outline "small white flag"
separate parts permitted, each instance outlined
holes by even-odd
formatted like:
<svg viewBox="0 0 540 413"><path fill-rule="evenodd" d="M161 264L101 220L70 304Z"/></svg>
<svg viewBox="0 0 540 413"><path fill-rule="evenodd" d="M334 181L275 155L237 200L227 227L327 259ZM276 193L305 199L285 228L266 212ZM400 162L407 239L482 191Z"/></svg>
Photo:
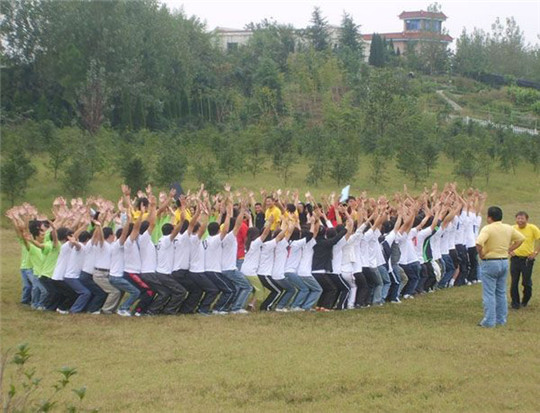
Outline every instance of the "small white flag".
<svg viewBox="0 0 540 413"><path fill-rule="evenodd" d="M351 185L348 185L342 189L340 198L340 202L345 202L349 198L350 186Z"/></svg>

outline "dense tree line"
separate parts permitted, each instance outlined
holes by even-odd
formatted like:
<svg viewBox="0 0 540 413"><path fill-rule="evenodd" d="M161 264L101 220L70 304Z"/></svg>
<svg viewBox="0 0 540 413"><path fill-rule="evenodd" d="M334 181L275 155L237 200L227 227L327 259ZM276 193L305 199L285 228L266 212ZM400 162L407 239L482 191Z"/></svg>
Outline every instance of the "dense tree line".
<svg viewBox="0 0 540 413"><path fill-rule="evenodd" d="M340 185L355 177L360 156L369 159L373 183L385 182L385 163L394 162L415 184L424 181L434 168L446 140L468 135L461 147L470 149L462 154L448 153L456 163L456 173L473 179L493 165L481 156L475 145L480 135L490 139L502 139L495 131L462 133L463 126L446 125L436 113L426 112L420 98L422 83L406 75L411 69L424 68L430 73L445 72L453 65L446 48L436 51L424 48L422 53L397 56L391 43L376 35L369 52L360 40L360 26L344 12L338 38L331 37L329 24L317 7L305 32L267 20L247 26L254 34L247 45L231 51L221 51L213 34L197 19L169 9L155 0L95 2L23 1L2 2L2 99L3 159L24 164L25 156L46 153L50 170L70 194L83 194L96 173L113 169L123 175L133 188L148 180L164 185L172 178L179 181L191 166L199 179L217 187L220 179L242 170L256 176L266 161L286 182L296 161L306 160L309 170L305 181L315 184L328 177ZM476 55L459 49L468 47L462 35L454 61L463 73ZM4 174L25 183L34 171L12 168ZM522 155L538 168L538 148ZM489 152L491 161L501 155ZM518 138L505 134L507 141ZM364 62L368 52L370 66ZM23 147L27 154L14 150ZM530 56L525 47L523 56Z"/></svg>

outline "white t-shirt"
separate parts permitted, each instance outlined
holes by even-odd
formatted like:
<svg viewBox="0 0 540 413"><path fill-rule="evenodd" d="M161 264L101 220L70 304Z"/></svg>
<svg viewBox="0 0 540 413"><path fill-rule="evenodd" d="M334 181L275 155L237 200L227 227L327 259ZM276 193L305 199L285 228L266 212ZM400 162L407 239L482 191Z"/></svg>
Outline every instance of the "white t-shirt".
<svg viewBox="0 0 540 413"><path fill-rule="evenodd" d="M299 265L298 266L298 275L304 277L312 276L312 264L314 252L313 249L316 244L316 240L314 236L313 238L302 247L302 253Z"/></svg>
<svg viewBox="0 0 540 413"><path fill-rule="evenodd" d="M354 273L355 271L354 265L357 260L357 247L360 238L362 234L358 229L355 233L350 236L343 247L342 251L341 270L341 274L350 273Z"/></svg>
<svg viewBox="0 0 540 413"><path fill-rule="evenodd" d="M306 243L306 237L301 239L289 242L288 251L288 256L286 262L285 269L285 273L290 273L297 274L298 269L302 256L302 250Z"/></svg>
<svg viewBox="0 0 540 413"><path fill-rule="evenodd" d="M274 261L272 269L272 273L271 275L273 279L277 280L284 279L285 268L288 252L287 250L288 246L288 241L285 239L283 239L277 243L274 253Z"/></svg>
<svg viewBox="0 0 540 413"><path fill-rule="evenodd" d="M365 232L362 237L360 241L360 255L362 260L362 264L364 267L375 268L377 265L375 252L372 247L369 246L373 243L374 234L371 228Z"/></svg>
<svg viewBox="0 0 540 413"><path fill-rule="evenodd" d="M190 256L191 242L187 230L183 233L177 235L174 241L174 256L173 269L174 271L183 270L189 270L190 262Z"/></svg>
<svg viewBox="0 0 540 413"><path fill-rule="evenodd" d="M72 246L70 249L71 250L69 256L67 264L64 278L73 279L78 279L82 270L84 253L84 248L88 243L86 244L81 244L81 247L78 251L77 248Z"/></svg>
<svg viewBox="0 0 540 413"><path fill-rule="evenodd" d="M263 243L260 237L259 237L252 241L250 245L250 249L246 252L244 260L240 270L244 275L249 276L257 275L257 270L259 265L259 261L261 253L261 247Z"/></svg>
<svg viewBox="0 0 540 413"><path fill-rule="evenodd" d="M93 244L89 241L82 247L83 253L82 257L83 261L82 271L88 274L93 274L94 270L95 258L95 248Z"/></svg>
<svg viewBox="0 0 540 413"><path fill-rule="evenodd" d="M479 233L480 231L482 220L482 216L479 214L477 214L473 229L474 229L475 239L478 238Z"/></svg>
<svg viewBox="0 0 540 413"><path fill-rule="evenodd" d="M379 238L381 235L381 233L379 229L375 229L377 230L374 230L374 236L369 245L370 247L370 254L372 250L375 256L375 262L377 267L385 265L386 263L382 249L382 246L380 245Z"/></svg>
<svg viewBox="0 0 540 413"><path fill-rule="evenodd" d="M432 236L429 241L430 243L432 254L433 260L437 260L442 258L441 245L441 241L442 229L439 228Z"/></svg>
<svg viewBox="0 0 540 413"><path fill-rule="evenodd" d="M343 247L348 243L344 235L332 248L332 274L341 274L342 261L343 251Z"/></svg>
<svg viewBox="0 0 540 413"><path fill-rule="evenodd" d="M261 247L261 252L259 262L259 266L257 271L257 275L271 276L273 267L275 249L277 244L275 239L264 242Z"/></svg>
<svg viewBox="0 0 540 413"><path fill-rule="evenodd" d="M124 244L124 271L128 273L141 274L141 261L138 243L137 244L137 240L132 241L128 236Z"/></svg>
<svg viewBox="0 0 540 413"><path fill-rule="evenodd" d="M424 242L432 233L431 227L428 227L423 229L418 232L415 238L413 238L413 243L415 247L415 251L417 256L417 258L420 263L424 263L423 248Z"/></svg>
<svg viewBox="0 0 540 413"><path fill-rule="evenodd" d="M456 228L455 239L455 244L458 245L464 245L465 239L465 227L466 215L465 211L462 211L460 216L456 217L458 221L458 224Z"/></svg>
<svg viewBox="0 0 540 413"><path fill-rule="evenodd" d="M236 259L238 246L237 239L233 231L227 233L222 242L221 267L222 271L231 271L236 270Z"/></svg>
<svg viewBox="0 0 540 413"><path fill-rule="evenodd" d="M193 273L205 273L205 259L204 261L205 250L201 240L197 234L192 234L189 239L190 239L190 266L189 271Z"/></svg>
<svg viewBox="0 0 540 413"><path fill-rule="evenodd" d="M440 240L440 251L442 255L447 255L449 254L448 241L449 238L447 229L448 225L447 227L443 229L442 226L441 227L438 232L439 232Z"/></svg>
<svg viewBox="0 0 540 413"><path fill-rule="evenodd" d="M419 261L418 260L413 242L413 238L417 236L418 231L413 227L408 234L403 233L396 236L396 240L399 246L401 254L399 264L404 265Z"/></svg>
<svg viewBox="0 0 540 413"><path fill-rule="evenodd" d="M469 212L467 214L467 218L465 222L465 245L467 248L471 248L475 247L476 243L475 228L477 218L475 213Z"/></svg>
<svg viewBox="0 0 540 413"><path fill-rule="evenodd" d="M165 235L160 238L156 247L157 251L157 264L156 271L157 273L170 275L173 270L174 259L175 253L174 246L174 242L171 238L171 234Z"/></svg>
<svg viewBox="0 0 540 413"><path fill-rule="evenodd" d="M71 252L71 246L69 242L65 242L61 246L56 265L51 279L55 280L60 281L64 279L69 259Z"/></svg>
<svg viewBox="0 0 540 413"><path fill-rule="evenodd" d="M124 246L120 244L120 240L115 240L111 245L111 259L109 275L115 277L122 277L124 270Z"/></svg>
<svg viewBox="0 0 540 413"><path fill-rule="evenodd" d="M451 250L455 249L455 244L456 228L458 220L458 218L454 217L447 227L448 235L448 246L449 250Z"/></svg>
<svg viewBox="0 0 540 413"><path fill-rule="evenodd" d="M108 270L110 269L111 251L110 247L111 243L104 241L102 245L98 244L94 246L95 254L95 259L94 263L96 269L97 268Z"/></svg>
<svg viewBox="0 0 540 413"><path fill-rule="evenodd" d="M204 250L204 272L214 272L221 273L222 247L222 243L221 234L217 234L212 236L207 237L202 243Z"/></svg>
<svg viewBox="0 0 540 413"><path fill-rule="evenodd" d="M151 238L149 231L145 231L144 233L140 235L138 240L140 253L141 263L141 274L150 273L155 273L157 265L157 253L156 248Z"/></svg>

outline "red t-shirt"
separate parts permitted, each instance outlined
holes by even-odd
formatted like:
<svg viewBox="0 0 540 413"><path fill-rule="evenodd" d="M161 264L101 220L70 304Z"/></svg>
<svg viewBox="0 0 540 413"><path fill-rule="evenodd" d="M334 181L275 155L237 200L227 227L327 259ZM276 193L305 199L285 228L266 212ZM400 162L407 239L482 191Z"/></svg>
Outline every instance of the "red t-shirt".
<svg viewBox="0 0 540 413"><path fill-rule="evenodd" d="M245 242L247 237L248 227L247 223L244 220L241 225L237 234L237 259L244 259L245 255Z"/></svg>

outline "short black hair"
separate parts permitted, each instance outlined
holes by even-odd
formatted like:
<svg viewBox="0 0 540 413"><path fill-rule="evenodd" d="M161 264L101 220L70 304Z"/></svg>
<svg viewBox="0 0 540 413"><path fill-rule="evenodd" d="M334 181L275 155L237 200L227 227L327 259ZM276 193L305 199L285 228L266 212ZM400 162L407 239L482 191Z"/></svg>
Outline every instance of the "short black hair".
<svg viewBox="0 0 540 413"><path fill-rule="evenodd" d="M37 220L31 220L28 225L29 231L31 235L32 235L34 239L38 237L40 233L41 225L42 225L41 221Z"/></svg>
<svg viewBox="0 0 540 413"><path fill-rule="evenodd" d="M256 202L255 205L256 206L261 206L262 208L262 204L260 202Z"/></svg>
<svg viewBox="0 0 540 413"><path fill-rule="evenodd" d="M497 206L492 206L488 208L487 215L489 217L494 221L496 222L498 221L502 221L503 217L503 212L501 208Z"/></svg>
<svg viewBox="0 0 540 413"><path fill-rule="evenodd" d="M73 231L68 228L64 227L60 227L57 231L57 237L59 241L63 241L67 240L68 237L73 234Z"/></svg>
<svg viewBox="0 0 540 413"><path fill-rule="evenodd" d="M139 234L141 234L141 235L148 230L150 224L149 221L146 220L142 222L140 227Z"/></svg>
<svg viewBox="0 0 540 413"><path fill-rule="evenodd" d="M120 228L116 230L116 234L115 234L117 239L119 239L121 237L123 230L123 228Z"/></svg>
<svg viewBox="0 0 540 413"><path fill-rule="evenodd" d="M103 230L103 235L104 239L108 239L112 234L113 236L113 229L110 227L104 227Z"/></svg>
<svg viewBox="0 0 540 413"><path fill-rule="evenodd" d="M220 227L219 223L217 222L212 222L207 225L208 234L211 236L218 234Z"/></svg>
<svg viewBox="0 0 540 413"><path fill-rule="evenodd" d="M91 237L90 233L88 231L84 231L79 234L79 238L78 241L83 243L89 240Z"/></svg>
<svg viewBox="0 0 540 413"><path fill-rule="evenodd" d="M296 206L294 204L290 203L289 202L286 206L286 210L290 213L291 213L291 214L296 212Z"/></svg>
<svg viewBox="0 0 540 413"><path fill-rule="evenodd" d="M148 198L140 197L142 198L138 198L135 205L136 209L139 209L140 211L141 205L144 205L147 209L149 205L149 201Z"/></svg>
<svg viewBox="0 0 540 413"><path fill-rule="evenodd" d="M169 223L166 223L162 225L161 230L163 235L165 236L169 235L173 232L174 228L174 226L173 225Z"/></svg>
<svg viewBox="0 0 540 413"><path fill-rule="evenodd" d="M529 216L527 212L523 211L518 211L515 215L515 217L521 216L525 216L525 217L528 221L529 217Z"/></svg>

